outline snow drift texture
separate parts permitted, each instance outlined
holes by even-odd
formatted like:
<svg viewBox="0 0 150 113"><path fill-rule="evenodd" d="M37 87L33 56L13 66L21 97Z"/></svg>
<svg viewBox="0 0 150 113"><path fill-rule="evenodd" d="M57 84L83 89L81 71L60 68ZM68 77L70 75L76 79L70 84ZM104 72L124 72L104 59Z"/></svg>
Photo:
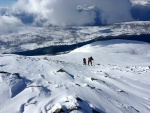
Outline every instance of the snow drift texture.
<svg viewBox="0 0 150 113"><path fill-rule="evenodd" d="M150 69L149 65L150 59L150 44L136 41L114 40L110 41L98 42L87 45L77 49L69 53L64 55L52 56L33 56L35 57L24 56L8 55L0 54L0 59L1 65L0 72L0 113L62 113L60 112L67 113L150 113ZM86 59L92 55L94 59L94 66L86 66L82 65L82 60L85 56Z"/></svg>

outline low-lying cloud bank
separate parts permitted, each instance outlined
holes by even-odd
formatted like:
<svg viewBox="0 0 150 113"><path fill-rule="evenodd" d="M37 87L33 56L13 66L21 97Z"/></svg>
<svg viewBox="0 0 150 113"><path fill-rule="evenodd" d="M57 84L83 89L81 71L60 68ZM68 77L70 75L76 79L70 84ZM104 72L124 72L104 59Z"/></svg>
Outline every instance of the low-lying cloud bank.
<svg viewBox="0 0 150 113"><path fill-rule="evenodd" d="M23 22L22 24L21 20L16 17L10 16L0 16L0 34L5 33L9 33L17 31L19 28L18 27L23 25Z"/></svg>
<svg viewBox="0 0 150 113"><path fill-rule="evenodd" d="M129 21L133 20L133 19L130 12L132 5L129 0L20 0L15 4L13 5L13 9L16 10L22 10L22 11L35 16L34 21L33 19L33 24L38 24L38 25L42 24L43 26L47 26L51 24L56 25L66 26L67 25L93 25L97 23L97 21L102 24L109 24L119 22ZM82 6L86 8L84 8L80 10L78 10L78 6ZM95 6L91 9L87 10L84 9L87 8L86 9L91 6Z"/></svg>

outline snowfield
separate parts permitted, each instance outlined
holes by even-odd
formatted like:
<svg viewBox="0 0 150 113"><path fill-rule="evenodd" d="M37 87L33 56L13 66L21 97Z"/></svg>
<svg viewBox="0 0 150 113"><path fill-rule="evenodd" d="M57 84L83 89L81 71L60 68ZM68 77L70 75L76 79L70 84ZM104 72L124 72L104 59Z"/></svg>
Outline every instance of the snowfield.
<svg viewBox="0 0 150 113"><path fill-rule="evenodd" d="M22 56L10 54L0 54L0 113L68 113L149 113L150 111L150 44L144 42L124 40L111 40L107 41L101 41L86 45L80 48L74 50L67 54L60 55L54 56L47 55L41 56ZM92 55L94 59L93 66L83 66L82 61L83 57L87 58Z"/></svg>

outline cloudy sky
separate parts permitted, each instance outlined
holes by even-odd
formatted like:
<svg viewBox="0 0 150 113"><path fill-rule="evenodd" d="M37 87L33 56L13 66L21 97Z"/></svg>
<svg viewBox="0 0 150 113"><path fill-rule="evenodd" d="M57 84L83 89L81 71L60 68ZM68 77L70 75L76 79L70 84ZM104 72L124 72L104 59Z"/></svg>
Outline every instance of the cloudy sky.
<svg viewBox="0 0 150 113"><path fill-rule="evenodd" d="M0 0L0 6L9 6L16 2L18 0Z"/></svg>
<svg viewBox="0 0 150 113"><path fill-rule="evenodd" d="M111 24L115 23L122 22L134 21L135 19L131 11L133 5L130 0L1 0L0 5L1 7L6 6L10 7L8 11L0 10L0 26L7 25L7 28L13 28L13 26L31 25L36 26L46 26L53 25L64 26L68 26L77 25L75 26L82 25L100 25Z"/></svg>
<svg viewBox="0 0 150 113"><path fill-rule="evenodd" d="M132 7L130 0L1 0L0 4L1 8L3 6L8 6L9 10L8 11L0 10L0 26L4 26L6 25L8 26L4 29L3 27L0 27L0 31L4 31L9 32L13 30L19 26L25 25L42 26L56 25L61 26L70 26L93 25L97 25L110 24L119 22L123 22L130 21L134 20L130 12Z"/></svg>
<svg viewBox="0 0 150 113"><path fill-rule="evenodd" d="M129 0L19 0L18 2L13 5L13 7L16 11L17 8L19 10L20 9L28 14L33 15L34 15L35 18L33 23L37 24L42 22L42 25L46 26L50 24L59 25L63 25L61 26L68 25L92 25L99 21L99 23L108 24L114 23L117 22L129 21L133 19L132 18L130 11L132 6ZM89 8L93 6L93 8ZM80 10L78 9L80 6Z"/></svg>

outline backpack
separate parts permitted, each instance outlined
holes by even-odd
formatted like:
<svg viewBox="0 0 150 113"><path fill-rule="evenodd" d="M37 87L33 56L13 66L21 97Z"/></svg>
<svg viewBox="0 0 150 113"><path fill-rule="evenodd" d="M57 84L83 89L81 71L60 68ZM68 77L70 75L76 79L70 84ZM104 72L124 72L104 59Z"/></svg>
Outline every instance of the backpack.
<svg viewBox="0 0 150 113"><path fill-rule="evenodd" d="M88 61L92 61L93 59L94 58L90 57L89 56Z"/></svg>
<svg viewBox="0 0 150 113"><path fill-rule="evenodd" d="M83 57L83 61L86 62L86 59L84 58Z"/></svg>

